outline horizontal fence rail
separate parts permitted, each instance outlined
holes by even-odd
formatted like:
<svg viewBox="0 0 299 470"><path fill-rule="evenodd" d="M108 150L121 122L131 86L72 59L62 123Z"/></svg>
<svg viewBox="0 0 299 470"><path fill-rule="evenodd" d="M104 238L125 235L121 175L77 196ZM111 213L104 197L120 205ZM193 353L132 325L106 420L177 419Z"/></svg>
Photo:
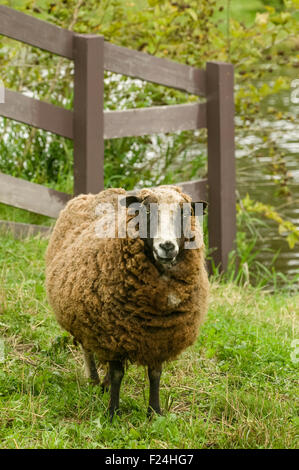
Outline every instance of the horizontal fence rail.
<svg viewBox="0 0 299 470"><path fill-rule="evenodd" d="M156 57L149 54L133 50L105 42L104 49L104 68L109 71L137 78L158 84L182 90L192 94L204 96L206 88L205 71L169 60ZM75 58L73 43L75 33L17 11L11 9L5 6L0 5L0 34L72 60Z"/></svg>
<svg viewBox="0 0 299 470"><path fill-rule="evenodd" d="M60 211L72 196L68 194L51 189L41 185L0 173L0 201L5 204L11 205L18 208L28 210L32 212L54 218L58 217Z"/></svg>
<svg viewBox="0 0 299 470"><path fill-rule="evenodd" d="M142 108L118 111L104 111L104 139L118 138L126 136L141 136L146 134L163 133L198 129L206 127L206 103L189 103L178 105L160 106L148 108ZM0 115L53 133L73 140L73 112L33 98L5 88L5 102L0 104Z"/></svg>
<svg viewBox="0 0 299 470"><path fill-rule="evenodd" d="M11 232L18 238L25 238L29 236L40 235L44 237L49 237L52 231L52 227L40 225L22 223L0 220L0 232ZM183 191L191 197L193 201L207 200L207 179L184 182L175 184L181 187ZM52 208L49 212L47 206L43 204L44 214L52 217L57 218L60 212L71 197L70 195L50 190L52 193L49 198L53 197L53 193L57 195L56 200L56 208ZM31 194L40 196L44 189L48 189L42 186L25 181L24 180L26 189L30 188ZM0 173L0 188L1 188L3 181L10 185L12 189L10 182L13 182L13 185L17 184L18 192L20 187L19 183L20 179L11 177ZM40 214L40 208L36 204L32 205L32 197L29 202L32 211ZM14 205L19 202L12 198L6 192L5 197L6 201L10 201ZM26 202L22 199L20 205L15 207L25 208ZM2 200L2 191L0 190L0 200ZM43 201L46 198L43 195Z"/></svg>
<svg viewBox="0 0 299 470"><path fill-rule="evenodd" d="M200 179L198 180L194 180L186 182L178 183L176 185L180 186L185 193L191 197L193 201L207 201L208 199L208 180L206 179Z"/></svg>
<svg viewBox="0 0 299 470"><path fill-rule="evenodd" d="M204 96L206 91L206 86L205 71L200 69L174 62L163 58L159 58L146 53L132 50L106 42L105 41L104 54L104 66L106 70L140 79L191 93L196 95L200 95Z"/></svg>
<svg viewBox="0 0 299 470"><path fill-rule="evenodd" d="M167 133L186 130L193 130L206 127L206 107L205 103L191 103L189 104L152 107L150 108L143 108L120 111L108 111L104 112L104 138L107 139L129 136L141 136L146 134L163 133Z"/></svg>
<svg viewBox="0 0 299 470"><path fill-rule="evenodd" d="M50 236L52 231L52 227L42 226L41 225L21 223L2 220L0 220L0 233L6 233L8 232L13 234L16 238L21 239L31 236L40 235L38 236L46 237Z"/></svg>
<svg viewBox="0 0 299 470"><path fill-rule="evenodd" d="M11 90L7 89L4 90L5 102L0 104L0 116L6 117L56 134L71 139L73 138L73 112L63 108L55 106L49 103L32 98Z"/></svg>
<svg viewBox="0 0 299 470"><path fill-rule="evenodd" d="M60 55L69 59L73 59L73 32L59 27L53 24L46 22L12 9L8 7L0 5L0 34L36 47L55 54Z"/></svg>

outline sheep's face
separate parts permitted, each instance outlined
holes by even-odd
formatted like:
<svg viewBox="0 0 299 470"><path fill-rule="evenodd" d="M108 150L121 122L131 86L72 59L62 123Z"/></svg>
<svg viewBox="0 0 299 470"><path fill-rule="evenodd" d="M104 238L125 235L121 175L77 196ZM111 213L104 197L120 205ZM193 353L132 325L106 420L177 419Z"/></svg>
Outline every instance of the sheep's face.
<svg viewBox="0 0 299 470"><path fill-rule="evenodd" d="M169 197L169 191L166 198L159 198L155 194L148 196L143 199L135 196L128 196L125 198L127 207L139 210L139 222L140 238L144 240L146 252L158 265L169 268L175 264L179 255L185 248L186 240L191 241L195 239L195 233L191 232L194 227L195 202L188 203L178 191L173 191L173 197Z"/></svg>

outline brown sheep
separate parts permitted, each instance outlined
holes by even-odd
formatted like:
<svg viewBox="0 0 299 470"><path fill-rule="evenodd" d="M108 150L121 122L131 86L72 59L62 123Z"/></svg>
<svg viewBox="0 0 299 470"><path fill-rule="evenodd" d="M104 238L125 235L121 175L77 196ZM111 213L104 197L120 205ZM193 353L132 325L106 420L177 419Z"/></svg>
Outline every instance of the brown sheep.
<svg viewBox="0 0 299 470"><path fill-rule="evenodd" d="M161 186L156 188L140 190L136 196L129 195L122 189L109 189L96 194L81 195L71 200L60 214L51 237L46 256L46 286L48 298L60 325L74 336L83 348L87 375L97 384L99 379L94 360L94 353L101 364L109 363L109 369L102 385L103 389L111 385L109 410L111 418L119 405L119 391L124 372L124 365L127 361L148 367L150 390L148 414L154 411L161 414L159 399L159 385L163 363L176 357L196 340L199 326L206 314L209 285L205 267L203 238L200 226L195 223L195 217L191 216L191 229L196 233L197 249L185 249L186 234L171 238L168 231L167 236L149 233L133 238L116 232L117 238L99 236L99 224L106 229L114 227L116 213L119 221L125 216L125 224L133 218L125 208L120 212L119 198L127 208L133 201L146 210L146 218L150 217L152 203L173 203L182 208L183 203L189 207L192 199L175 186ZM108 202L113 210L102 210Z"/></svg>

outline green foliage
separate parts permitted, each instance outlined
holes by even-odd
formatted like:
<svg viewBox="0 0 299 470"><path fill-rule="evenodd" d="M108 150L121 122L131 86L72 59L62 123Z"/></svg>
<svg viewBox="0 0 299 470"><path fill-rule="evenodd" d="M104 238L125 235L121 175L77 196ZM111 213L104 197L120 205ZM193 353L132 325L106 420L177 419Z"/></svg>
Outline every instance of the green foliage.
<svg viewBox="0 0 299 470"><path fill-rule="evenodd" d="M204 57L198 53L206 41L209 24L206 20L213 12L208 1L203 2L199 17L192 8L186 8L182 1L179 5L171 5L167 2L158 2L142 10L134 9L130 10L124 2L120 1L98 3L93 1L84 2L64 1L53 4L49 1L32 3L27 1L10 5L44 20L54 22L63 28L70 28L81 33L87 32L103 34L108 41L164 56L168 55L183 62L191 61L196 66L204 65ZM184 180L199 176L198 169L205 173L205 154L203 150L204 132L192 138L190 133L177 133L165 141L161 136L107 141L105 149L105 185L132 187L138 183L148 185L158 182L166 182ZM66 184L69 192L69 176L72 170L72 146L69 141L7 120L2 120L2 132L7 136L1 143L0 156L0 170L24 178L60 189ZM59 106L71 109L73 88L72 82L73 66L69 61L3 38L1 69L1 76L7 87L21 91L33 91L35 96ZM179 103L194 99L180 92L107 73L105 80L105 109L117 109ZM197 41L198 59L191 52L192 41ZM198 42L199 30L205 33ZM193 28L195 20L197 24L197 29Z"/></svg>
<svg viewBox="0 0 299 470"><path fill-rule="evenodd" d="M295 31L294 2L288 2L283 11L277 11L271 6L263 14L257 14L255 24L249 28L242 23L231 19L229 29L222 33L221 26L222 19L215 23L216 2L210 0L186 2L154 1L144 2L142 8L120 0L97 2L93 0L84 1L64 0L53 3L49 0L36 2L24 1L10 2L10 6L77 32L101 34L114 43L202 68L208 60L229 60L234 63L236 72L236 103L237 121L236 138L242 137L248 128L248 123L252 127L260 120L265 111L261 105L268 96L290 88L291 78L285 75L277 78L271 88L264 80L269 70L267 62L271 61L271 68L287 63L289 67L296 64L297 58L289 44L287 54L280 51ZM41 183L48 182L57 187L72 170L72 147L69 141L17 124L12 124L4 120L1 129L6 138L1 144L0 170ZM57 105L71 108L73 89L72 83L73 67L69 61L6 39L1 39L1 77L8 88L34 92L35 96ZM160 167L144 164L155 145L155 138L126 139L125 143L107 142L105 154L107 174L106 185L110 185L112 180L125 187L128 183L128 171L132 173L137 170L141 178L151 184L156 181L160 173ZM134 107L179 103L194 99L177 91L106 73L105 86L105 109L123 109ZM260 129L260 135L266 142L267 150L273 159L273 173L277 175L283 174L281 181L281 191L290 196L286 174L283 168L283 155L270 140L265 130ZM160 152L159 159L172 160L174 165L184 168L181 152L176 152L184 138L184 134L171 136L175 142L170 153L169 146L164 146L164 152ZM184 147L197 146L197 154L202 155L201 146L203 139L192 139L188 136ZM120 147L127 153L133 152L135 166L131 167L132 159L127 158L128 167L124 169L124 155L122 151L118 162L116 156ZM193 177L193 167L181 176L174 170L173 179L189 179ZM269 108L269 116L278 118L273 113ZM283 119L292 119L285 112ZM137 157L136 144L140 151ZM201 161L197 167L204 167ZM131 184L135 184L134 174ZM170 180L170 174L164 178Z"/></svg>
<svg viewBox="0 0 299 470"><path fill-rule="evenodd" d="M244 210L250 213L261 214L268 219L275 221L278 225L278 231L280 235L284 235L288 244L291 249L294 248L295 244L299 242L299 231L294 224L288 221L283 219L271 206L264 204L260 202L251 200L248 194L242 201L242 205L243 206L239 205L238 210Z"/></svg>
<svg viewBox="0 0 299 470"><path fill-rule="evenodd" d="M267 6L271 5L277 9L279 9L283 8L285 3L284 0L262 0L262 3Z"/></svg>
<svg viewBox="0 0 299 470"><path fill-rule="evenodd" d="M271 206L252 200L248 195L244 198L239 200L237 207L237 235L235 245L235 249L230 253L227 271L220 274L218 268L212 264L213 274L217 281L233 282L241 286L247 286L252 285L259 288L267 289L268 292L274 292L278 289L298 292L299 273L289 276L277 271L275 264L279 256L279 252L273 252L265 243L262 230L267 229L267 221L274 221L277 226L279 234L284 237L290 248L294 248L292 244L298 243L298 231L296 227L288 221L283 219ZM265 264L264 259L266 254L270 254L270 261ZM262 248L258 249L257 246L259 243Z"/></svg>

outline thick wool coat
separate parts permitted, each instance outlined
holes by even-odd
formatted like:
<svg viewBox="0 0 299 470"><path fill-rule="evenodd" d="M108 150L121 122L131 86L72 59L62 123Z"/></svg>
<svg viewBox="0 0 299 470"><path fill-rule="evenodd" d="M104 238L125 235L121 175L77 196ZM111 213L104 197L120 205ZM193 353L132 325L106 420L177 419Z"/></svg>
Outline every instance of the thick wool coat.
<svg viewBox="0 0 299 470"><path fill-rule="evenodd" d="M46 256L46 286L48 298L58 321L65 330L69 331L85 350L96 353L101 364L113 360L129 361L133 363L154 367L168 360L174 359L187 347L194 343L201 323L207 310L209 284L205 267L203 238L200 232L198 248L184 250L178 255L177 264L167 271L161 271L145 253L143 240L139 238L100 238L97 229L99 223L107 228L115 223L115 215L110 211L98 212L99 204L111 203L117 212L117 197L127 193L121 189L108 189L96 195L81 195L71 200L60 214L51 237ZM163 202L177 201L179 196L181 202L189 202L190 198L177 187L162 186L155 189L144 189L139 192L140 198L150 197L152 201ZM125 210L125 218L130 218Z"/></svg>

